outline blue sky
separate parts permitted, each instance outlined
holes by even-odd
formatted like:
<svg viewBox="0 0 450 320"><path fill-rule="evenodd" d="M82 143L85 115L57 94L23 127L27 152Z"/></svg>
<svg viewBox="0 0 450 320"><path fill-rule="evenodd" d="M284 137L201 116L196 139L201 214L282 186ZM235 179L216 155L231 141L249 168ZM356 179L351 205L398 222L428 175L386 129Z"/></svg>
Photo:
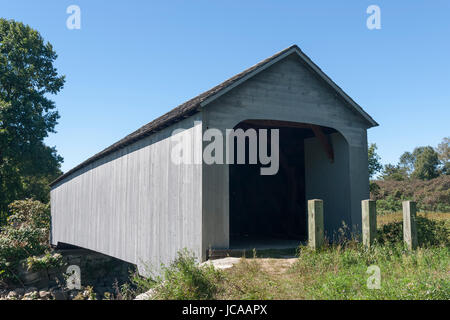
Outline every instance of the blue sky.
<svg viewBox="0 0 450 320"><path fill-rule="evenodd" d="M0 17L21 21L36 29L53 45L59 56L56 63L60 73L66 75L66 87L54 98L61 116L56 134L52 134L46 141L50 145L55 146L65 160L61 168L66 171L129 133L187 100L290 45L296 44L381 125L369 130L369 142L377 142L383 163L396 162L401 153L420 145L437 145L444 136L450 136L450 1L366 1L362 0L330 1L241 1L192 0L188 1L117 1L55 0L49 1L1 0L0 5ZM66 26L66 8L73 3L81 8L81 30L69 30ZM370 30L366 27L367 7L373 3L381 8L381 30Z"/></svg>

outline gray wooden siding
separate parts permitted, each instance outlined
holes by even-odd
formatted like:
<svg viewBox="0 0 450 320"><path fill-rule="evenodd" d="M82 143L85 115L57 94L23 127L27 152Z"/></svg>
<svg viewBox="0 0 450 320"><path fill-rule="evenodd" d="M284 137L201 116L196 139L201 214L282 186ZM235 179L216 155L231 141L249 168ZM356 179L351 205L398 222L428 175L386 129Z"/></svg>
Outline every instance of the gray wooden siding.
<svg viewBox="0 0 450 320"><path fill-rule="evenodd" d="M158 268L160 263L168 263L176 256L176 252L185 247L191 249L199 257L202 253L201 243L202 233L201 225L202 213L202 171L201 164L184 164L178 165L171 162L170 153L176 142L170 136L173 130L179 128L188 128L179 134L189 138L183 140L186 147L191 149L192 154L201 157L202 147L201 143L202 125L199 121L194 127L194 120L201 121L201 112L97 161L62 181L51 189L52 229L52 244L60 242L71 244L103 253L138 265L142 273L144 263Z"/></svg>

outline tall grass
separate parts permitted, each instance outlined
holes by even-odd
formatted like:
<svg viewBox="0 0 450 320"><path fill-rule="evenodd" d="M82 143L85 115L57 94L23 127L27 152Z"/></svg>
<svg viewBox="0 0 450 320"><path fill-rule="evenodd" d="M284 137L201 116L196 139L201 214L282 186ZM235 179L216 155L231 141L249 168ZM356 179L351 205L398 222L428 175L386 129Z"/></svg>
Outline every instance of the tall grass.
<svg viewBox="0 0 450 320"><path fill-rule="evenodd" d="M396 221L384 224L378 230L378 241L368 249L357 241L357 237L350 238L340 237L338 244L328 244L316 252L305 246L301 246L298 251L298 259L291 267L280 273L273 273L267 264L277 265L277 259L244 259L232 269L226 271L218 297L225 299L446 299L450 299L450 250L448 220L431 220L424 217L418 217L419 248L414 251L406 251L402 239L402 221ZM380 269L381 281L379 289L371 289L366 285L369 277L368 268L374 264ZM344 227L340 235L347 234Z"/></svg>
<svg viewBox="0 0 450 320"><path fill-rule="evenodd" d="M378 240L369 248L364 247L356 238L344 238L345 230L341 230L342 236L337 244L328 244L315 252L306 246L300 246L297 253L298 258L290 259L270 258L259 258L253 252L253 258L242 258L239 263L232 268L222 271L215 270L210 266L200 266L193 255L185 250L179 253L178 258L171 264L163 269L161 276L148 278L135 276L134 282L137 293L153 288L153 299L441 299L450 300L450 258L449 231L447 221L431 220L424 217L418 217L419 249L412 251L407 250L402 241L402 222L396 221L382 225L378 230ZM369 276L368 268L374 265L380 269L380 289L370 289L367 284Z"/></svg>
<svg viewBox="0 0 450 320"><path fill-rule="evenodd" d="M306 281L305 290L307 299L450 299L450 284L448 276L449 268L449 248L443 246L439 247L421 248L413 252L406 251L401 243L390 243L382 245L377 244L369 248L365 248L359 244L354 244L343 247L338 245L326 247L319 251L313 251L306 247L301 249L298 261L292 268L292 281ZM381 281L380 289L371 289L367 286L368 274L368 266L376 265L380 269Z"/></svg>
<svg viewBox="0 0 450 320"><path fill-rule="evenodd" d="M196 300L213 299L218 289L217 283L221 281L221 272L215 269L210 265L200 266L194 254L185 249L178 253L177 257L169 266L161 265L161 272L156 276L144 277L134 274L131 279L133 289L127 286L122 294L124 296L129 296L130 291L134 290L135 295L152 290L151 299L176 300Z"/></svg>

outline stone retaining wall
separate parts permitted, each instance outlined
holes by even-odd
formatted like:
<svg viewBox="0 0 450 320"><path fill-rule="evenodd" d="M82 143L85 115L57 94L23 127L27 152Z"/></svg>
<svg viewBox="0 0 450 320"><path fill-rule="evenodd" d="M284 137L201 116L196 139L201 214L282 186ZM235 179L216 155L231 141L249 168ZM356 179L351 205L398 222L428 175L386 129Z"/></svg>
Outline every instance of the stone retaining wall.
<svg viewBox="0 0 450 320"><path fill-rule="evenodd" d="M12 291L19 292L18 297L22 291L51 292L61 291L62 295L61 298L69 298L70 292L66 289L67 285L67 268L72 265L78 266L80 269L81 286L84 288L88 286L92 287L97 295L102 297L105 292L113 293L115 290L114 284L121 285L129 281L130 273L135 271L135 266L131 264L118 259L95 252L83 249L66 249L62 250L54 250L52 254L59 253L62 257L62 266L47 268L39 270L27 270L26 260L22 262L18 274L20 284L15 288L9 288L8 293ZM52 295L57 299L58 293Z"/></svg>

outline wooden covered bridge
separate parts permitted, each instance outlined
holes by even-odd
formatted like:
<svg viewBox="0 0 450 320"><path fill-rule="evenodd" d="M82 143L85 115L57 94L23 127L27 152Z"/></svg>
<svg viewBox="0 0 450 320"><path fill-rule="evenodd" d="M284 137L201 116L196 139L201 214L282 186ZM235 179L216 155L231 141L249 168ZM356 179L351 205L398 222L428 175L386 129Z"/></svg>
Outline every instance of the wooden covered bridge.
<svg viewBox="0 0 450 320"><path fill-rule="evenodd" d="M269 248L298 243L307 238L306 199L324 199L324 220L326 233L330 235L340 227L343 221L360 233L361 225L361 200L369 197L369 185L366 129L378 125L370 116L312 62L295 44L192 99L144 126L70 170L52 183L51 196L52 225L51 240L54 245L69 244L103 253L138 265L141 271L144 264L157 265L170 262L181 248L188 248L204 261L209 249L252 248L260 245ZM260 169L266 165L259 161L255 164L205 163L203 153L209 142L204 139L205 132L213 127L226 136L227 129L279 129L279 167L276 174L260 175ZM171 159L177 136L194 161L188 163L176 163Z"/></svg>

